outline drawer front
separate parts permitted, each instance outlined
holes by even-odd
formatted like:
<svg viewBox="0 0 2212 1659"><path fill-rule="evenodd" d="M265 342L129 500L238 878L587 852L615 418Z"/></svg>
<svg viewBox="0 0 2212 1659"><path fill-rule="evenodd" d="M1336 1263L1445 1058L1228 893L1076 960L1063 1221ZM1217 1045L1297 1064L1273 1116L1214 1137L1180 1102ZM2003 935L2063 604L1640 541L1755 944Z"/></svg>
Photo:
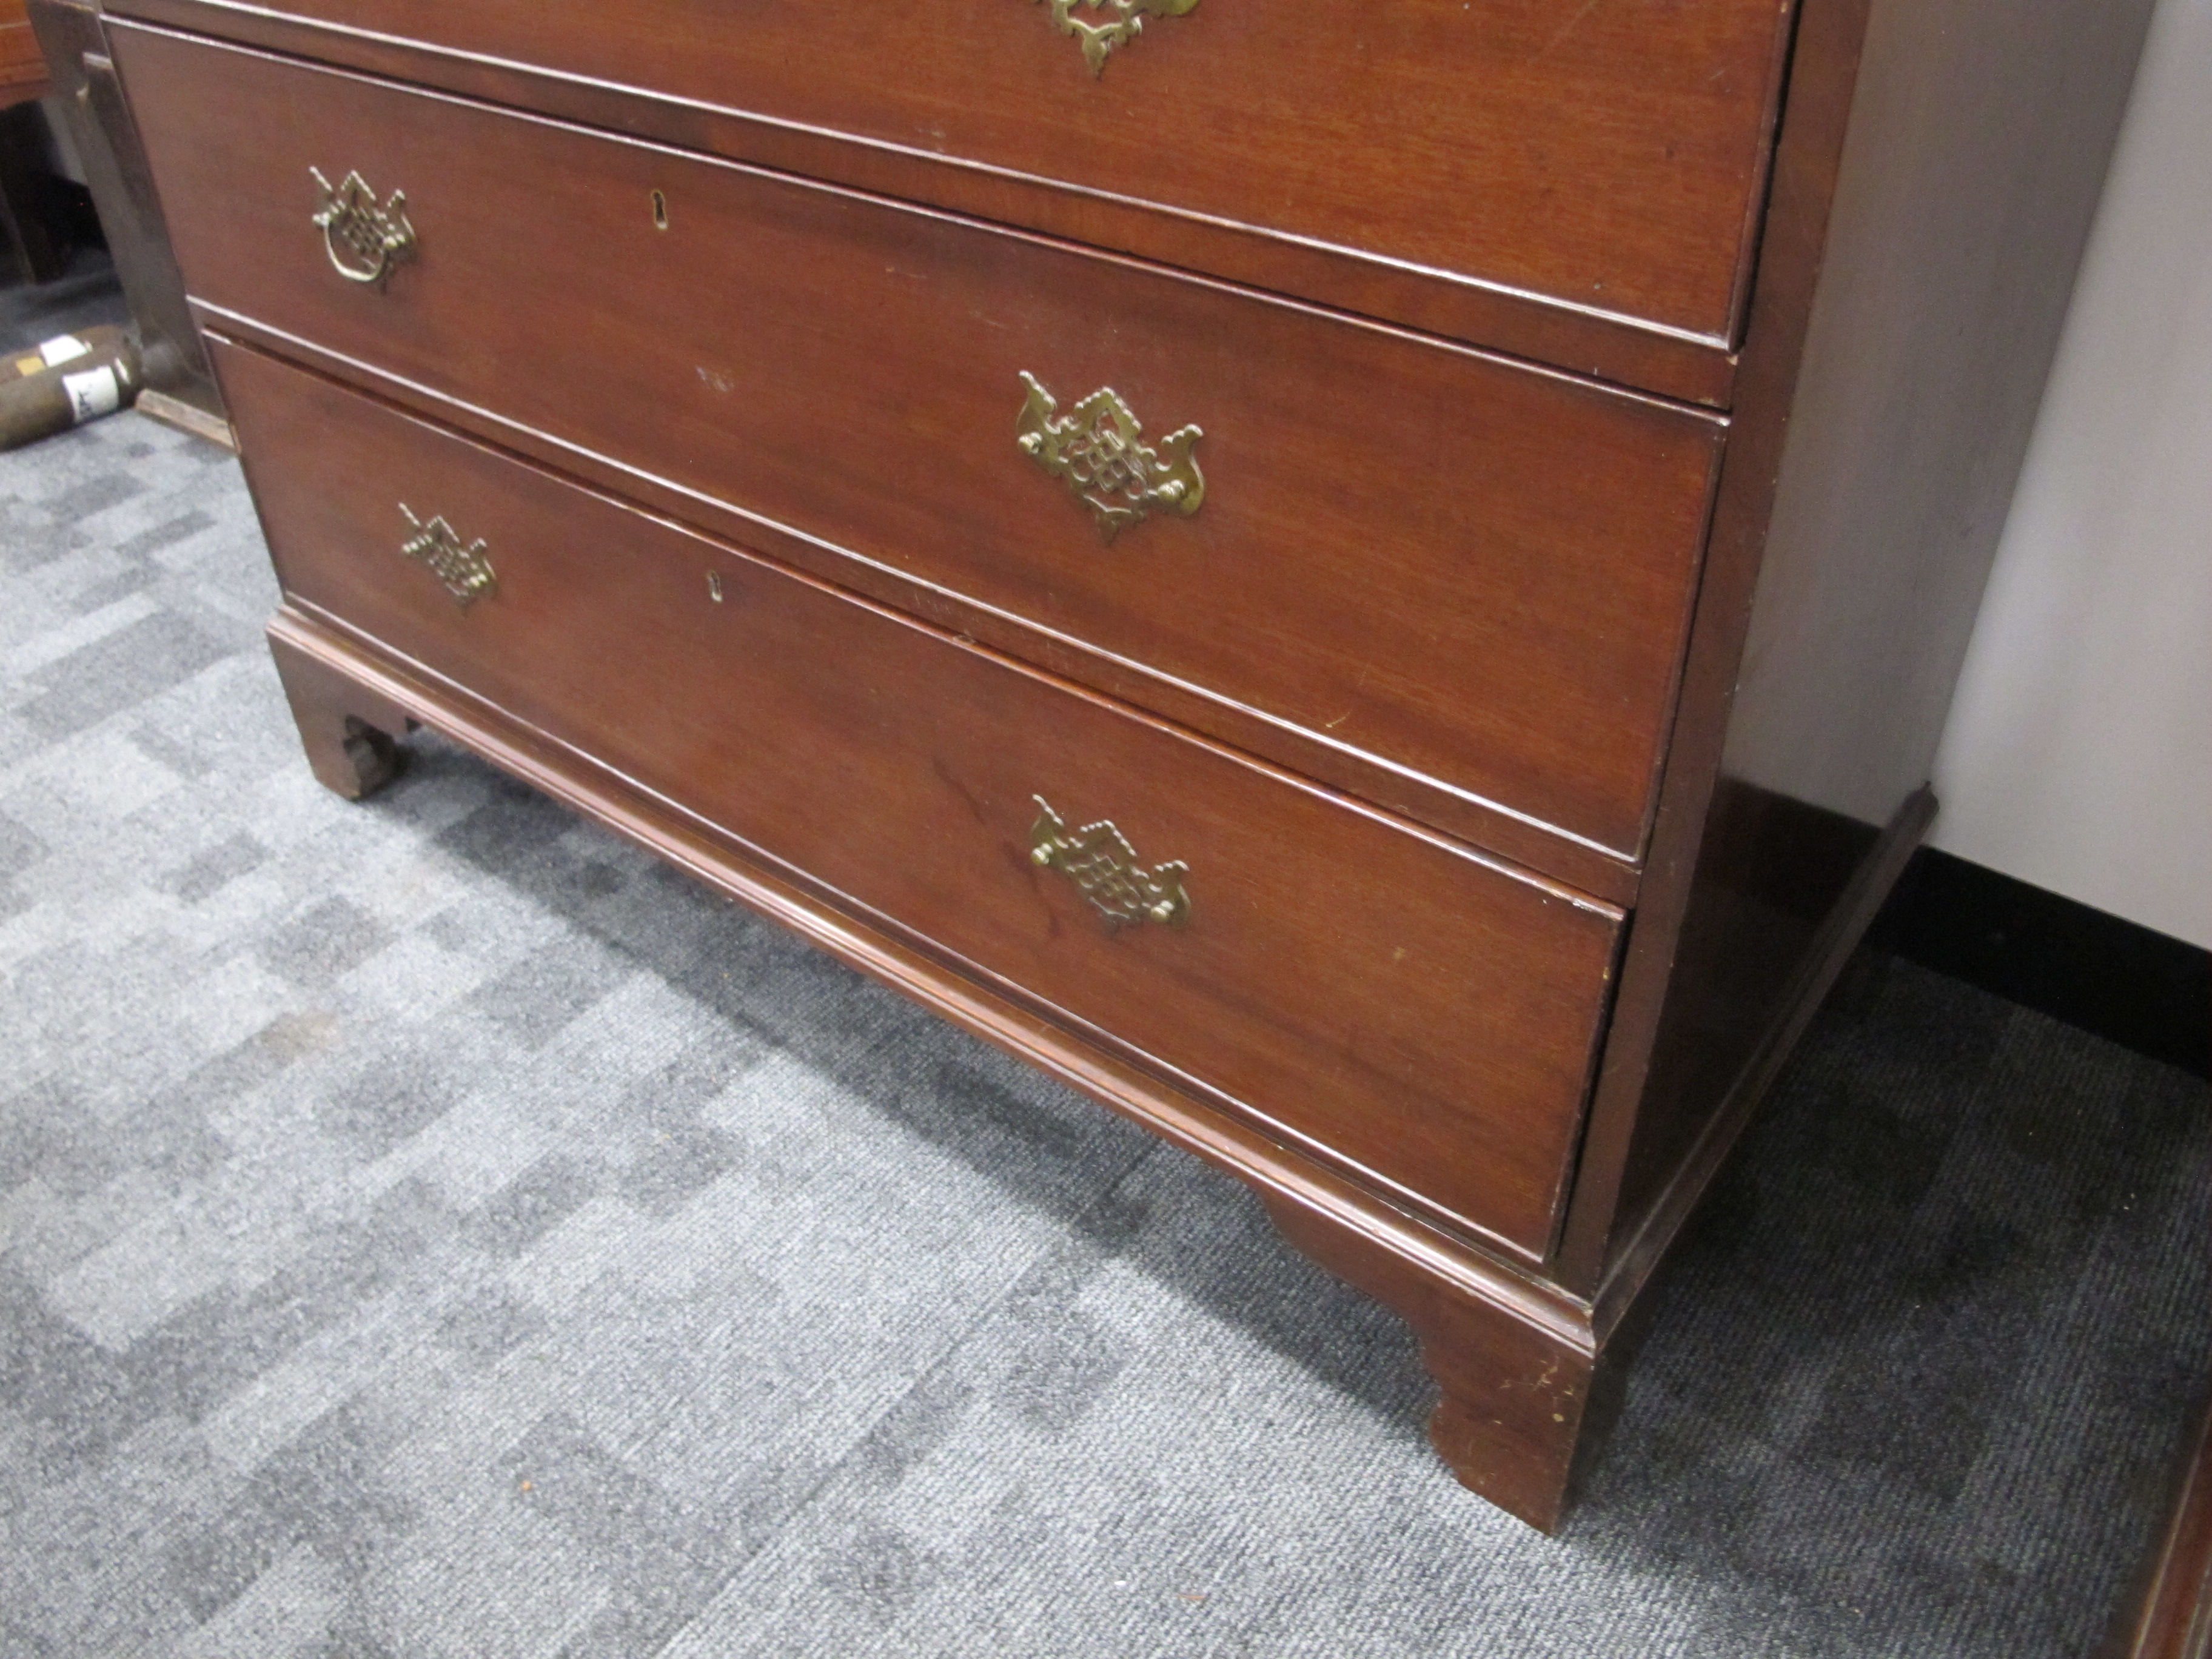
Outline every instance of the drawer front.
<svg viewBox="0 0 2212 1659"><path fill-rule="evenodd" d="M873 149L1067 185L1111 204L1136 200L1168 219L1249 226L1280 243L1347 249L1372 263L1492 285L1700 336L1729 337L1735 325L1792 8L1784 0L1595 6L1563 0L1139 0L1142 28L1091 72L1084 46L1057 21L1113 31L1121 0L981 0L954 5L753 0L740 9L672 0L551 6L532 0L292 0L284 12L737 112L783 130L849 134Z"/></svg>
<svg viewBox="0 0 2212 1659"><path fill-rule="evenodd" d="M192 294L795 532L813 568L858 556L1217 699L1220 707L1632 857L1639 844L1678 659L1721 428L1711 418L1495 359L1115 260L720 163L172 36L118 29L118 49ZM1163 503L1106 543L1097 514L1019 446L1030 374L1066 422L1102 387L1119 395L1170 471L1172 434L1191 424L1204 500L1190 514ZM313 167L404 193L416 252L380 285L342 277L313 223Z"/></svg>
<svg viewBox="0 0 2212 1659"><path fill-rule="evenodd" d="M253 350L217 343L218 369L285 590L724 828L754 849L997 979L1235 1100L1268 1125L1534 1258L1545 1250L1571 1158L1619 928L1618 915L991 653L612 501ZM1079 884L1093 858L1133 864L1133 924L1110 922ZM1036 860L1040 795L1066 826ZM471 548L492 585L466 605ZM1127 846L1084 830L1102 819L1115 824Z"/></svg>

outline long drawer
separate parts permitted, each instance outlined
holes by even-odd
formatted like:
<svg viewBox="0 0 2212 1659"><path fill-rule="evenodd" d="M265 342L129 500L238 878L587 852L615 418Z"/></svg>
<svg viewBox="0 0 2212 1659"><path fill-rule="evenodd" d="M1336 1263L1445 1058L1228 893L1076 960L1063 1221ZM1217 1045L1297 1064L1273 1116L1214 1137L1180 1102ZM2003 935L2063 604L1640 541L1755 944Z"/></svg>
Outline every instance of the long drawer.
<svg viewBox="0 0 2212 1659"><path fill-rule="evenodd" d="M1066 247L696 157L152 31L118 29L118 46L193 296L646 472L788 533L775 550L828 571L841 559L904 574L1206 698L1262 732L1234 739L1307 770L1291 742L1377 758L1388 768L1631 858L1640 847L1723 428L1712 418L1474 353ZM1102 389L1121 400L1157 459L1162 497L1118 529L1020 444L1043 423L1100 420ZM376 191L404 191L416 253L380 283L346 281L326 252L310 167L334 185L356 168ZM1194 477L1176 474L1174 434L1190 425Z"/></svg>
<svg viewBox="0 0 2212 1659"><path fill-rule="evenodd" d="M286 592L718 825L769 860L1003 985L1232 1100L1267 1126L1533 1258L1547 1248L1577 1133L1620 921L1617 913L921 624L612 501L257 351L217 341L215 357Z"/></svg>
<svg viewBox="0 0 2212 1659"><path fill-rule="evenodd" d="M1168 258L1182 227L1245 227L1293 259L1305 248L1341 249L1372 267L1528 294L1694 336L1725 341L1738 318L1791 13L1786 0L1595 5L1554 0L968 0L958 5L751 0L738 12L689 0L609 0L559 6L528 0L289 0L272 12L444 48L458 64L538 65L591 83L642 89L750 119L766 154L800 134L844 134L850 145L939 165L942 189L969 196L989 179L1042 181L1083 195L1099 210L1081 235L1122 230L1126 203L1152 210L1118 245ZM272 8L242 9L262 27ZM857 155L848 169L881 171Z"/></svg>

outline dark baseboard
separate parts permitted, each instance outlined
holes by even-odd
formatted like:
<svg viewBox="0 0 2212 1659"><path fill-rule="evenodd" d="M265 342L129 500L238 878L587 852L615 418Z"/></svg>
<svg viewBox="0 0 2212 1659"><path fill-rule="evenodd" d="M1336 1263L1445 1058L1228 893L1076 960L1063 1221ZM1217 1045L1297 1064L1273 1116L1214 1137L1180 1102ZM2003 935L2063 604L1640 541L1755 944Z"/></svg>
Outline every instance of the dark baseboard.
<svg viewBox="0 0 2212 1659"><path fill-rule="evenodd" d="M2212 1075L2212 952L1933 848L1923 848L1916 855L1868 937L1875 946L2202 1077Z"/></svg>
<svg viewBox="0 0 2212 1659"><path fill-rule="evenodd" d="M2104 1646L2099 1650L2099 1659L2212 1659L2212 1409L2208 1409L2175 1468L2167 1524L2141 1571Z"/></svg>

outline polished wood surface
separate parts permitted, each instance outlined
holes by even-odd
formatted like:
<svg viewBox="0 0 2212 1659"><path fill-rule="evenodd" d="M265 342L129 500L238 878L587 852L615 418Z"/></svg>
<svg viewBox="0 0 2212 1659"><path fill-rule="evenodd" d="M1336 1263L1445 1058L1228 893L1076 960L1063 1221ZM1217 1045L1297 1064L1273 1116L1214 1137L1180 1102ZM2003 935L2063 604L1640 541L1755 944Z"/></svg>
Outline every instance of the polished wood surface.
<svg viewBox="0 0 2212 1659"><path fill-rule="evenodd" d="M1735 354L1718 339L1658 329L1625 317L1546 301L1513 289L1468 281L1221 221L1164 214L1131 199L1073 191L1048 179L944 163L940 158L544 70L323 25L240 0L124 0L131 15L604 128L1019 226L1314 301L1651 392L1724 409L1735 379Z"/></svg>
<svg viewBox="0 0 2212 1659"><path fill-rule="evenodd" d="M368 728L392 734L417 720L885 984L1256 1188L1287 1237L1341 1276L1365 1282L1379 1297L1403 1292L1404 1310L1444 1339L1427 1348L1431 1362L1465 1367L1450 1385L1459 1399L1483 1399L1493 1387L1490 1368L1503 1353L1538 1356L1536 1368L1518 1376L1565 1398L1544 1369L1556 1360L1571 1373L1587 1369L1592 1345L1585 1309L1536 1275L1514 1267L1260 1129L1227 1107L960 972L875 923L837 908L698 818L447 683L374 650L349 631L284 605L270 622L270 645L286 685L316 713L302 732L317 775L332 775L343 793L351 757L329 752L335 736ZM1519 1447L1492 1454L1478 1413L1438 1410L1442 1453L1462 1480L1535 1526L1553 1525L1561 1506L1558 1487L1594 1401L1581 1411L1515 1410ZM1516 1373L1506 1372L1498 1390L1512 1407Z"/></svg>
<svg viewBox="0 0 2212 1659"><path fill-rule="evenodd" d="M1692 1000L1674 993L1683 932L1695 898L1728 888L1731 860L1708 862L1707 829L1718 801L1721 760L1742 658L1742 647L1794 407L1807 326L1828 250L1828 224L1857 88L1860 55L1873 0L1807 0L1792 58L1792 94L1777 149L1760 275L1750 319L1738 399L1679 697L1677 722L1655 814L1644 885L1623 965L1607 1048L1556 1267L1564 1282L1594 1299L1610 1280L1615 1308L1637 1282L1617 1270L1650 1266L1656 1237L1620 1211L1625 1185L1654 1206L1690 1165L1668 1169L1645 1154L1656 1133L1685 1153L1704 1146L1704 1123L1721 1109L1719 1099L1658 1100L1652 1110L1671 1121L1656 1128L1646 1121L1654 1051L1691 1029L1683 1014ZM1759 989L1764 1022L1725 1021L1717 1036L1745 1061L1765 1025L1787 1017L1776 1004L1791 978L1786 969ZM1810 932L1792 921L1801 947ZM1765 955L1765 940L1751 940L1753 953Z"/></svg>
<svg viewBox="0 0 2212 1659"><path fill-rule="evenodd" d="M302 652L279 644L274 653L279 677L312 769L319 782L345 799L356 801L375 792L396 775L404 757L398 742L413 723L404 709L332 673Z"/></svg>
<svg viewBox="0 0 2212 1659"><path fill-rule="evenodd" d="M1237 1101L1270 1126L1533 1259L1547 1248L1586 1087L1619 920L1616 912L1494 866L967 646L641 515L258 354L219 348L217 362L286 592L700 813L759 851L1008 985ZM1110 817L1147 861L1188 863L1189 925L1109 927L1067 880L1028 857L1039 793L1076 826ZM411 532L399 503L489 544L498 592L464 608L399 548Z"/></svg>
<svg viewBox="0 0 2212 1659"><path fill-rule="evenodd" d="M1428 1422L1431 1442L1462 1483L1541 1531L1553 1531L1564 1514L1600 1357L1585 1323L1544 1317L1549 1309L1503 1302L1489 1286L1437 1270L1290 1194L1262 1187L1263 1199L1279 1231L1293 1245L1351 1285L1392 1308L1413 1328L1421 1344L1424 1364L1440 1387L1440 1399Z"/></svg>
<svg viewBox="0 0 2212 1659"><path fill-rule="evenodd" d="M1215 0L1155 25L1062 103L1020 81L913 143L914 93L852 46L998 25L862 7L820 22L823 52L765 52L790 20L771 6L756 35L672 3L524 13L504 0L314 0L312 17L228 0L121 0L142 22L114 30L203 317L216 322L287 597L270 632L312 764L341 793L372 787L418 719L1253 1184L1298 1247L1407 1317L1443 1394L1431 1434L1461 1480L1538 1526L1553 1524L1608 1413L1645 1282L1929 819L1930 749L2120 106L2148 0L1824 0L1767 4L1759 27L1790 58L1769 199L1744 32L1699 107L1669 77L1757 9L1575 11L1515 92L1486 81L1518 4L1421 21L1491 105L1372 131L1408 187L1373 195L1357 247L1281 234L1347 207L1267 171L1319 153L1339 112L1430 76L1389 51L1304 106L1313 128L1237 174L1224 217L1176 211L1266 120L1120 197L1089 180L1121 152L1071 141L1176 91L1193 40L1296 55L1291 36ZM1080 510L1013 450L1020 369L1073 401L1112 385L1158 438L1196 422L1208 501L1102 544ZM1149 861L1187 860L1191 926L1106 932L1065 878L1026 857L1033 793L1078 824L1110 816ZM307 223L310 163L408 192L422 252L382 292L342 283ZM1650 225L1618 198L1651 121L1710 185L1722 109L1755 152L1730 183L1741 217L1658 195ZM501 590L464 612L400 548L403 501L489 543ZM1534 272L1639 263L1616 313L1504 283L1484 251L1498 232ZM1311 40L1411 40L1408 8L1301 10ZM1273 111L1273 89L1225 82L1176 94L1191 107ZM1024 63L1070 64L1073 46L1012 0ZM1516 152L1424 150L1510 109ZM167 24L388 77L385 83L187 40ZM1433 189L1436 167L1479 174L1510 210ZM1444 263L1409 265L1388 239L1415 222ZM1026 131L1044 138L1001 167L988 144ZM1555 179L1540 211L1501 179Z"/></svg>
<svg viewBox="0 0 2212 1659"><path fill-rule="evenodd" d="M0 106L45 95L49 88L48 73L27 15L26 0L0 0Z"/></svg>
<svg viewBox="0 0 2212 1659"><path fill-rule="evenodd" d="M2171 1511L2136 1590L2100 1652L2099 1659L2204 1659L2212 1655L2212 1403L2202 1413L2177 1468Z"/></svg>
<svg viewBox="0 0 2212 1659"><path fill-rule="evenodd" d="M118 53L198 298L430 386L756 515L790 533L775 549L838 578L823 550L892 568L1287 728L1632 858L1641 842L1720 438L1709 417L1122 264L754 173L135 28L118 28ZM1101 385L1121 393L1154 439L1195 422L1207 496L1194 517L1160 514L1104 546L1090 514L1014 446L1028 370L1068 408ZM378 191L404 188L422 252L380 291L339 278L307 219L312 159L334 179L356 167ZM520 177L544 180L526 216L498 207Z"/></svg>
<svg viewBox="0 0 2212 1659"><path fill-rule="evenodd" d="M1805 6L1743 374L1647 871L1559 1266L1566 1284L1623 1307L1714 1166L1714 1127L1746 1121L1736 1104L1799 1015L1795 996L1834 939L1826 919L1860 904L1859 868L1896 851L1882 832L1905 817L1926 782L2148 26L2149 0L1829 1Z"/></svg>
<svg viewBox="0 0 2212 1659"><path fill-rule="evenodd" d="M277 16L340 24L357 39L422 40L473 64L523 64L599 83L661 93L701 112L732 112L776 133L843 135L842 149L930 161L903 192L933 200L932 173L1048 182L1069 199L1047 228L1176 261L1175 232L1189 224L1237 227L1286 251L1310 246L1359 256L1359 264L1641 322L1726 351L1740 314L1791 9L1773 0L1715 0L1694 8L1560 8L1547 0L1486 0L1473 8L1381 0L1354 7L1304 0L1264 9L1204 3L1182 18L1157 18L1093 80L1075 44L1053 30L1046 7L1009 0L978 7L753 5L736 28L722 13L664 0L550 9L526 0L310 0L273 9ZM1142 207L1118 239L1093 208ZM206 8L201 15L226 29L242 8ZM832 153L809 170L843 178Z"/></svg>
<svg viewBox="0 0 2212 1659"><path fill-rule="evenodd" d="M374 392L399 404L639 505L823 576L866 597L1131 703L1518 863L1624 908L1634 902L1639 878L1637 865L1476 797L1448 792L1317 737L1310 738L1197 686L1165 680L1065 636L1052 635L886 568L853 559L640 472L562 443L540 431L440 395L373 367L211 307L201 307L210 327Z"/></svg>

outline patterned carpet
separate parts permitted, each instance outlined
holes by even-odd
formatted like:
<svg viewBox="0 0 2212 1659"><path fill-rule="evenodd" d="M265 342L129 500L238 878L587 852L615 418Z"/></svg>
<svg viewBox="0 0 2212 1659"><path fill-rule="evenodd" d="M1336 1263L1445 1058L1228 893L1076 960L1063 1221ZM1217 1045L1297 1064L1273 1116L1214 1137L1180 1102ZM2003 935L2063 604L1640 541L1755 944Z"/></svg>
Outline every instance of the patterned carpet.
<svg viewBox="0 0 2212 1659"><path fill-rule="evenodd" d="M2203 1084L1909 965L1857 962L1671 1274L1618 1432L1563 1535L1542 1540L1459 1490L1420 1437L1429 1390L1402 1328L1285 1249L1243 1192L426 735L394 787L349 807L309 778L258 630L275 597L238 468L220 453L128 414L0 459L0 1655L85 1655L1559 1656L2082 1656L2095 1644L2151 1535L2161 1483L2212 1352L2207 1092Z"/></svg>

